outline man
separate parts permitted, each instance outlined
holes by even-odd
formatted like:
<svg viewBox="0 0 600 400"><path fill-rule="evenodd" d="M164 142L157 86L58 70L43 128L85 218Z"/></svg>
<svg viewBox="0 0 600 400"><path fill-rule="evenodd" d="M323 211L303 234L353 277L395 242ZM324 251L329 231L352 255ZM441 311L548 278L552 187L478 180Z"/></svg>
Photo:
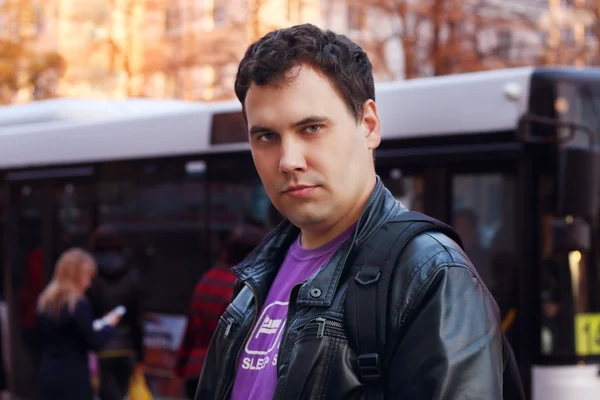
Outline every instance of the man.
<svg viewBox="0 0 600 400"><path fill-rule="evenodd" d="M235 83L236 94L242 104L255 166L271 201L286 219L233 271L239 279L232 303L227 307L213 336L196 393L196 400L219 399L322 399L365 398L373 386L360 380L357 365L357 352L348 342L343 310L348 272L353 266L353 256L386 221L406 210L381 183L374 170L374 150L380 143L380 123L377 112L371 63L361 48L349 39L310 25L302 25L272 32L250 46L240 64ZM394 277L390 295L396 306L389 309L393 354L376 389L387 399L502 399L503 373L501 330L497 306L459 245L440 233L426 233L413 238L397 261L402 273Z"/></svg>

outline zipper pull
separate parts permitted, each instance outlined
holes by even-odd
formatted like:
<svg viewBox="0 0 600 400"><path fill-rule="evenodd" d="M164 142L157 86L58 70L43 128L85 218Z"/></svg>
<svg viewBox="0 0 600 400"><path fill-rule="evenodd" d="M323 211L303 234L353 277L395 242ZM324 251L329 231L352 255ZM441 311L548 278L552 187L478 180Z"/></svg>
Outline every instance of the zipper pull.
<svg viewBox="0 0 600 400"><path fill-rule="evenodd" d="M318 325L317 338L322 338L324 334L324 331L326 323L326 319L321 317L320 317L316 319L316 321Z"/></svg>
<svg viewBox="0 0 600 400"><path fill-rule="evenodd" d="M233 319L229 319L228 322L228 324L224 333L224 338L227 338L231 330L231 328L234 322Z"/></svg>

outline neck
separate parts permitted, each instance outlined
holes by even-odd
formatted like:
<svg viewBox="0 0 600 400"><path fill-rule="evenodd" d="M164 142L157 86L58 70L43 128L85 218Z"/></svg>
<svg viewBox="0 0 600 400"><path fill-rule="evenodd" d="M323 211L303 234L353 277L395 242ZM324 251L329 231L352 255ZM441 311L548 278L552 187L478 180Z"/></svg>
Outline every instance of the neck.
<svg viewBox="0 0 600 400"><path fill-rule="evenodd" d="M341 218L331 225L323 229L301 229L301 239L300 243L303 248L308 249L312 249L317 248L329 242L344 232L355 223L357 222L375 187L376 181L374 173L365 188L367 188L357 200L353 204L349 210L343 214Z"/></svg>

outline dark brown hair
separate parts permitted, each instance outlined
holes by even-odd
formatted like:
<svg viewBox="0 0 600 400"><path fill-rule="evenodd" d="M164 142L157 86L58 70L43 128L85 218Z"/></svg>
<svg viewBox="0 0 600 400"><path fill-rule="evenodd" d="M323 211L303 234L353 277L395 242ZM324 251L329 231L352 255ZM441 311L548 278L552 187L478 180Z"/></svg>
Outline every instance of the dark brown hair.
<svg viewBox="0 0 600 400"><path fill-rule="evenodd" d="M361 119L365 101L370 99L375 100L374 82L371 62L361 47L345 36L337 34L329 30L323 30L311 24L304 24L270 32L249 47L239 65L235 83L235 92L243 108L247 92L251 85L275 85L292 81L296 78L287 73L296 66L308 66L325 75L336 88L357 121Z"/></svg>

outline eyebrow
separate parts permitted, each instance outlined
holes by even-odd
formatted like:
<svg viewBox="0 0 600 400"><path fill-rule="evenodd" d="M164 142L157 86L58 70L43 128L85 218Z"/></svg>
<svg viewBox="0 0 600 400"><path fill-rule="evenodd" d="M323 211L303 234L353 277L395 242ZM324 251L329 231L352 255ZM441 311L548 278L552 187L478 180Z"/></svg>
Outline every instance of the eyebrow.
<svg viewBox="0 0 600 400"><path fill-rule="evenodd" d="M312 124L321 123L328 121L328 118L324 116L312 115L296 122L291 124L291 127L298 127L304 125ZM261 133L272 132L273 129L259 125L255 125L250 128L249 133L252 136Z"/></svg>
<svg viewBox="0 0 600 400"><path fill-rule="evenodd" d="M305 118L293 124L292 123L292 127L298 127L304 125L320 123L327 122L328 118L324 116L311 115L311 116Z"/></svg>

